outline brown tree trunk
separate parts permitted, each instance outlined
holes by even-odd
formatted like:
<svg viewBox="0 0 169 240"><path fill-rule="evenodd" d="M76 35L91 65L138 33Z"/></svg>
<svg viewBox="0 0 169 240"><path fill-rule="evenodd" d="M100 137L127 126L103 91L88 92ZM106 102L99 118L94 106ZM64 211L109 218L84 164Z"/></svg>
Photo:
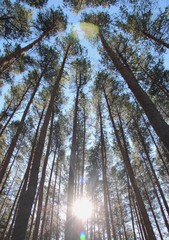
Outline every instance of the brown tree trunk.
<svg viewBox="0 0 169 240"><path fill-rule="evenodd" d="M55 174L55 178L54 183L52 194L52 207L51 211L50 226L49 239L53 238L52 237L53 227L53 219L54 215L55 211L54 213L55 205L55 201L56 195L55 197L56 191L56 185L58 176L59 164L60 157L59 154L59 149L58 152L58 156L56 164ZM57 148L56 149L57 151ZM58 203L59 205L59 202Z"/></svg>
<svg viewBox="0 0 169 240"><path fill-rule="evenodd" d="M66 217L65 236L65 240L74 240L75 238L75 226L74 219L75 221L72 211L72 207L74 198L75 188L75 182L76 168L75 170L76 162L77 143L77 122L78 104L79 100L80 84L77 88L76 95L74 112L73 127L72 145L71 148L70 160L69 175L67 193L67 213Z"/></svg>
<svg viewBox="0 0 169 240"><path fill-rule="evenodd" d="M158 221L155 214L153 207L151 203L151 201L148 194L146 187L143 181L142 182L146 196L150 207L150 209L152 213L155 223L159 233L161 240L164 240L159 226Z"/></svg>
<svg viewBox="0 0 169 240"><path fill-rule="evenodd" d="M110 215L111 223L113 236L113 240L117 240L116 228L115 227L114 216L113 218L114 212L113 214L112 208L110 196L110 193L107 181L106 182L107 187L106 185L107 189L107 191L108 203Z"/></svg>
<svg viewBox="0 0 169 240"><path fill-rule="evenodd" d="M167 48L169 48L169 44L165 42L161 39L157 38L144 30L141 30L141 32L143 35L144 36L149 39L153 40L154 42Z"/></svg>
<svg viewBox="0 0 169 240"><path fill-rule="evenodd" d="M110 47L107 43L103 36L101 32L100 31L99 35L105 50L112 61L116 68L122 76L126 82L128 86L142 107L146 114L150 122L156 133L159 137L168 151L169 151L169 127L167 123L164 120L154 104L143 89L141 88L136 79L133 73L124 59L121 59L117 53L112 49Z"/></svg>
<svg viewBox="0 0 169 240"><path fill-rule="evenodd" d="M80 194L82 198L83 196L84 180L84 174L85 158L85 154L86 138L86 110L84 105L83 114L84 112L83 119L83 150L82 163L82 167L81 182L81 192Z"/></svg>
<svg viewBox="0 0 169 240"><path fill-rule="evenodd" d="M38 38L31 43L24 47L17 50L16 51L9 54L5 56L0 58L0 74L12 64L16 58L22 55L35 46L41 42L43 38L45 38L48 34L49 31L48 31L44 33Z"/></svg>
<svg viewBox="0 0 169 240"><path fill-rule="evenodd" d="M43 194L44 185L45 181L46 171L48 160L50 152L52 138L53 126L54 113L53 112L51 119L51 123L49 136L47 148L44 160L42 172L41 178L39 186L39 190L38 205L37 211L35 225L32 240L37 240L38 238L38 232L40 223L40 219L42 211Z"/></svg>
<svg viewBox="0 0 169 240"><path fill-rule="evenodd" d="M132 205L132 201L131 197L132 199L131 192L131 186L130 185L128 175L127 177L127 181L128 193L129 203L131 218L132 224L133 236L133 240L136 240L136 233L135 229L134 218Z"/></svg>
<svg viewBox="0 0 169 240"><path fill-rule="evenodd" d="M101 111L101 107L99 103L98 102L99 117L100 125L101 149L101 153L102 167L103 185L104 203L104 208L106 223L106 227L107 239L110 240L111 240L111 234L110 230L109 215L108 205L107 192L107 186L106 182L107 182L106 172L107 164L107 160L105 144L103 128L102 116Z"/></svg>
<svg viewBox="0 0 169 240"><path fill-rule="evenodd" d="M54 155L51 169L48 183L47 191L45 200L45 204L43 214L41 228L39 240L40 238L41 240L43 239L45 240L44 235L45 235L44 232L45 227L43 226L45 226L45 222L47 217L46 218L47 214L47 207L49 199L49 192L51 187L51 183L54 167L54 166L56 159L56 155Z"/></svg>
<svg viewBox="0 0 169 240"><path fill-rule="evenodd" d="M26 89L24 93L18 103L15 107L12 113L7 121L3 127L0 132L0 136L3 134L9 123L17 110L21 104L29 89L31 85L32 84L29 84Z"/></svg>
<svg viewBox="0 0 169 240"><path fill-rule="evenodd" d="M33 101L35 95L37 91L41 80L46 69L46 67L42 72L38 79L34 89L32 93L31 97L26 107L21 120L15 135L14 136L9 147L4 159L1 166L0 171L0 183L1 183L5 174L11 158L16 145L18 139L21 133L24 126L24 123L28 113L31 105Z"/></svg>
<svg viewBox="0 0 169 240"><path fill-rule="evenodd" d="M137 131L139 137L141 141L141 143L143 147L146 157L146 160L143 155L143 157L145 160L145 161L147 160L149 164L151 171L155 180L155 182L159 191L161 195L162 200L163 200L164 205L169 216L169 208L165 197L163 191L161 187L155 171L151 160L147 149L145 141L141 132L135 119L134 120L134 121Z"/></svg>
<svg viewBox="0 0 169 240"><path fill-rule="evenodd" d="M114 131L116 138L121 154L123 158L124 163L133 188L138 205L140 210L144 226L146 230L146 233L147 239L156 240L152 226L147 212L141 195L139 189L137 185L136 179L131 165L130 160L128 153L127 147L126 146L126 142L123 130L121 125L121 132L123 140L124 146L122 143L115 123L113 117L111 113L111 110L107 96L105 91L104 90L104 95L106 100L110 118L114 129Z"/></svg>
<svg viewBox="0 0 169 240"><path fill-rule="evenodd" d="M34 153L35 154L29 158L32 158L32 168L30 174L28 186L27 190L24 194L22 199L21 199L16 218L13 234L11 239L14 240L23 240L25 236L29 218L30 216L33 203L37 188L38 178L40 163L43 152L46 136L48 126L53 107L57 93L59 89L59 84L61 79L68 54L70 46L70 44L67 48L61 67L57 78L52 91L51 96L49 103L44 120L43 124L41 128L40 135Z"/></svg>

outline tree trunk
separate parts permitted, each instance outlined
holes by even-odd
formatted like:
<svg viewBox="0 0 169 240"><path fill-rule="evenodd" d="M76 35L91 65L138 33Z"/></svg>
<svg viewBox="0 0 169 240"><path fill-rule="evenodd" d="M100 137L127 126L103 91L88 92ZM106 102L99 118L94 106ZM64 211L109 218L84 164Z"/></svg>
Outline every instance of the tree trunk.
<svg viewBox="0 0 169 240"><path fill-rule="evenodd" d="M101 152L102 168L103 184L104 203L104 208L106 223L106 227L107 239L110 240L111 240L111 236L109 220L109 212L108 208L107 191L107 183L106 185L107 180L106 175L107 161L106 152L104 136L103 127L102 117L100 104L98 103L99 114L100 126L101 148Z"/></svg>
<svg viewBox="0 0 169 240"><path fill-rule="evenodd" d="M163 240L163 237L159 226L158 221L154 212L154 210L150 199L145 185L142 179L142 182L146 196L150 207L150 209L152 213L155 223L159 233L161 240Z"/></svg>
<svg viewBox="0 0 169 240"><path fill-rule="evenodd" d="M13 234L11 239L14 240L23 240L25 237L27 227L29 218L30 216L33 203L37 188L38 178L40 163L43 152L46 136L48 126L53 107L57 93L59 89L59 84L61 79L68 54L70 46L70 44L67 48L61 67L56 81L55 82L51 95L51 97L49 103L41 130L39 138L36 147L35 151L33 156L31 156L32 160L32 168L30 174L28 186L27 190L24 194L23 198L21 199L16 218Z"/></svg>
<svg viewBox="0 0 169 240"><path fill-rule="evenodd" d="M169 127L162 117L154 104L143 89L141 88L136 79L133 73L129 67L124 60L124 59L119 58L119 57L116 52L112 49L110 47L107 43L103 36L101 32L99 34L104 48L110 58L115 66L126 82L128 86L142 107L146 114L150 122L156 133L159 137L168 151L169 151Z"/></svg>
<svg viewBox="0 0 169 240"><path fill-rule="evenodd" d="M15 106L13 111L9 118L1 130L0 135L1 136L4 132L12 118L17 110L21 104L23 100L26 95L26 94L28 91L31 85L32 84L29 84L26 89L24 93L19 101L19 103Z"/></svg>
<svg viewBox="0 0 169 240"><path fill-rule="evenodd" d="M0 67L1 65L0 70L1 68L0 73L0 74L12 64L16 58L22 55L32 48L33 47L40 43L44 37L45 38L48 35L49 31L48 31L44 33L38 38L31 43L24 47L16 50L16 51L9 54L5 56L0 58Z"/></svg>
<svg viewBox="0 0 169 240"><path fill-rule="evenodd" d="M38 238L38 232L40 223L40 219L42 211L43 194L44 185L45 181L46 171L48 160L50 152L52 138L53 126L54 113L53 112L51 119L51 123L49 136L47 148L44 160L42 172L41 178L39 186L39 190L38 205L36 218L34 230L32 240L37 240Z"/></svg>
<svg viewBox="0 0 169 240"><path fill-rule="evenodd" d="M169 44L165 42L161 39L157 38L144 30L141 30L141 32L143 35L144 36L147 38L152 40L159 45L161 45L167 48L169 48Z"/></svg>
<svg viewBox="0 0 169 240"><path fill-rule="evenodd" d="M30 99L26 107L21 120L15 135L12 140L8 150L2 163L0 170L0 183L1 183L6 172L6 170L8 166L14 150L18 139L21 133L24 126L24 123L28 113L31 105L33 101L35 95L37 91L40 84L40 82L47 67L47 65L44 70L42 72L40 76L37 81L37 82L33 91Z"/></svg>
<svg viewBox="0 0 169 240"><path fill-rule="evenodd" d="M145 227L146 231L147 240L149 239L154 240L156 240L152 226L150 221L141 195L139 189L137 185L136 179L131 165L130 160L126 146L126 142L123 130L121 127L121 131L123 139L124 147L119 136L119 134L114 121L113 117L111 113L111 109L109 104L107 96L105 91L104 90L104 95L106 100L110 118L114 129L114 131L118 145L122 155L125 166L133 188L138 205L140 210L144 226L142 227Z"/></svg>
<svg viewBox="0 0 169 240"><path fill-rule="evenodd" d="M147 149L145 141L141 132L137 123L135 119L134 120L134 121L137 131L139 137L141 141L142 146L144 150L146 156L146 160L143 155L143 157L145 160L145 161L147 160L149 164L151 171L155 180L155 182L159 191L161 195L161 197L163 201L165 207L168 214L169 216L169 208L165 197L163 191L161 187L155 171L151 160Z"/></svg>
<svg viewBox="0 0 169 240"><path fill-rule="evenodd" d="M66 219L65 236L65 240L74 240L75 238L74 233L75 235L75 224L74 219L75 221L72 211L72 207L74 198L75 182L74 184L76 171L75 169L76 163L77 141L77 120L78 104L79 100L80 84L77 88L75 103L74 113L73 126L73 131L72 142L70 158L69 177L68 181L67 198L67 212Z"/></svg>

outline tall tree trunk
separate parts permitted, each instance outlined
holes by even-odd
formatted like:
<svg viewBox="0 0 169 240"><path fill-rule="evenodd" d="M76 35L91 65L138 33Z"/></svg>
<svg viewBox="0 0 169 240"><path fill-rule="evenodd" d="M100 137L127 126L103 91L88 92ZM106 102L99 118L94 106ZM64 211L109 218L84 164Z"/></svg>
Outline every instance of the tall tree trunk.
<svg viewBox="0 0 169 240"><path fill-rule="evenodd" d="M77 143L77 120L78 104L79 100L80 84L77 88L76 95L74 111L73 128L72 144L71 149L70 160L69 175L67 193L67 213L66 217L65 236L65 240L74 240L75 238L75 220L73 215L72 208L74 198L75 184L75 179L76 169L75 171L76 161Z"/></svg>
<svg viewBox="0 0 169 240"><path fill-rule="evenodd" d="M118 54L112 49L110 47L107 43L103 36L101 32L100 31L99 35L105 50L112 61L116 68L122 76L126 82L128 86L142 107L146 114L150 122L156 133L159 137L168 151L169 151L169 127L167 123L164 120L154 104L143 89L141 88L136 79L133 73L124 59L120 58Z"/></svg>
<svg viewBox="0 0 169 240"><path fill-rule="evenodd" d="M44 147L46 136L47 131L50 118L57 93L59 89L59 84L61 79L68 54L70 46L71 45L69 45L66 50L64 58L57 78L54 85L49 103L44 120L43 124L41 128L40 134L36 147L35 151L33 156L31 156L32 160L32 168L30 174L28 186L27 190L24 194L22 199L21 199L16 218L13 234L11 239L14 240L23 240L25 237L27 227L29 218L30 216L33 203L37 188L38 178L39 169L42 155Z"/></svg>
<svg viewBox="0 0 169 240"><path fill-rule="evenodd" d="M26 89L24 93L18 103L14 108L12 113L3 127L0 132L0 136L3 134L9 123L17 110L21 104L29 89L31 85L32 84L29 84Z"/></svg>
<svg viewBox="0 0 169 240"><path fill-rule="evenodd" d="M169 44L164 41L161 39L157 38L144 30L141 30L141 32L143 35L144 36L149 39L153 40L154 42L167 48L169 48Z"/></svg>
<svg viewBox="0 0 169 240"><path fill-rule="evenodd" d="M115 123L113 117L111 113L111 110L107 96L105 91L104 90L104 95L106 100L110 118L113 126L116 139L123 158L124 163L133 188L138 205L140 210L144 226L146 230L146 235L147 239L156 240L152 226L147 212L141 195L138 187L134 173L131 165L130 160L128 153L128 150L127 150L125 137L123 131L122 127L121 129L122 137L123 137L123 141L124 145L122 143Z"/></svg>
<svg viewBox="0 0 169 240"><path fill-rule="evenodd" d="M40 83L41 80L46 70L48 63L41 73L38 79L34 89L32 93L31 97L25 109L21 120L15 135L14 136L9 147L4 159L1 166L0 171L0 183L1 183L6 172L6 170L8 166L14 150L18 139L21 133L24 126L24 123L28 113L31 105L33 101L35 95L39 87Z"/></svg>
<svg viewBox="0 0 169 240"><path fill-rule="evenodd" d="M5 120L7 116L8 118L8 110L9 110L14 99L12 98L11 97L10 101L7 106L6 109L2 109L2 111L0 117L0 123L4 118Z"/></svg>
<svg viewBox="0 0 169 240"><path fill-rule="evenodd" d="M155 180L155 182L161 195L164 205L169 216L169 209L166 198L165 197L162 189L158 179L155 171L151 160L149 155L145 141L141 132L135 118L134 117L134 121L137 131L138 135L141 141L141 143L143 147L146 157L146 160L143 155L143 157L145 160L145 161L147 160L149 164L151 171Z"/></svg>
<svg viewBox="0 0 169 240"><path fill-rule="evenodd" d="M132 205L131 192L131 188L128 176L127 177L127 183L128 193L129 203L131 218L132 224L133 236L133 240L136 240L136 234L134 220L133 210Z"/></svg>
<svg viewBox="0 0 169 240"><path fill-rule="evenodd" d="M43 38L45 38L48 34L50 30L44 33L38 38L31 43L26 46L22 48L17 49L16 51L9 54L5 56L0 58L0 74L12 64L17 57L19 57L35 46L41 42Z"/></svg>
<svg viewBox="0 0 169 240"><path fill-rule="evenodd" d="M156 226L160 236L161 240L163 240L163 237L159 226L158 221L155 214L151 201L149 197L149 195L146 188L145 184L142 179L142 182L144 189L148 202L148 203L150 207L150 209L152 213Z"/></svg>
<svg viewBox="0 0 169 240"><path fill-rule="evenodd" d="M105 212L106 226L107 239L110 240L111 240L111 236L109 220L109 212L108 208L107 191L107 183L106 185L107 180L106 175L107 161L106 150L104 137L103 126L101 110L101 107L99 103L98 102L99 117L100 123L100 127L101 143L101 150L102 166L102 170L103 182L103 186L104 202L104 208Z"/></svg>
<svg viewBox="0 0 169 240"><path fill-rule="evenodd" d="M59 161L60 157L58 156L56 164L55 174L55 178L54 183L52 194L52 207L51 211L50 226L49 239L52 239L53 225L53 219L54 215L55 211L54 213L55 205L55 199L56 195L55 197L56 191L56 186L58 175ZM58 154L59 156L59 153ZM59 202L58 203L59 205Z"/></svg>
<svg viewBox="0 0 169 240"><path fill-rule="evenodd" d="M41 178L39 186L39 190L38 205L36 218L34 230L32 240L37 240L38 238L38 232L40 223L40 219L42 210L43 194L44 185L45 181L46 171L48 160L50 152L52 138L53 126L54 113L53 112L51 119L51 123L49 136L47 148L44 160L42 172Z"/></svg>
<svg viewBox="0 0 169 240"><path fill-rule="evenodd" d="M82 167L81 182L81 198L83 197L84 181L84 174L85 158L85 154L86 138L86 110L84 105L83 111L84 115L83 116L83 150L82 163Z"/></svg>
<svg viewBox="0 0 169 240"><path fill-rule="evenodd" d="M53 172L56 159L56 155L54 155L52 163L52 165L51 169L48 183L46 196L45 201L44 209L43 214L41 228L39 240L40 239L42 240L44 236L45 222L47 218L46 215L47 217L47 207L49 199L49 192L51 187L51 183Z"/></svg>
<svg viewBox="0 0 169 240"><path fill-rule="evenodd" d="M143 115L142 116L143 120L146 127L148 131L155 146L161 161L162 161L163 164L166 172L168 175L169 177L169 170L164 159L162 154L157 144L151 131Z"/></svg>
<svg viewBox="0 0 169 240"><path fill-rule="evenodd" d="M116 228L115 227L114 216L113 218L114 212L113 214L112 208L110 196L109 185L108 187L108 183L106 180L106 186L107 184L106 188L107 186L107 191L108 203L110 214L111 223L113 236L113 240L117 240Z"/></svg>

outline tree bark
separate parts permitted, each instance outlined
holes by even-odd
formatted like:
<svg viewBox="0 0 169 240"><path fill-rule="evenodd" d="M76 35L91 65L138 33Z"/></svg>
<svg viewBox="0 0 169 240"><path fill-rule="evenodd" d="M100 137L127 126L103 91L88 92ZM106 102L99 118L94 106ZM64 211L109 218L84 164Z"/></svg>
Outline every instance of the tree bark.
<svg viewBox="0 0 169 240"><path fill-rule="evenodd" d="M106 227L107 239L110 240L111 240L111 234L110 230L109 215L108 205L107 192L107 186L106 182L107 182L106 174L106 170L107 166L106 167L107 161L106 152L104 136L103 127L102 116L101 112L101 108L100 103L98 103L99 117L100 125L100 129L101 147L101 153L102 167L103 185L104 203L104 208L106 223Z"/></svg>
<svg viewBox="0 0 169 240"><path fill-rule="evenodd" d="M159 137L168 151L169 151L169 127L167 123L164 120L154 104L143 89L141 88L136 79L133 73L126 62L124 62L124 59L120 59L116 52L112 49L110 48L101 32L100 31L99 35L104 48L110 58L115 66L126 82L128 86L142 107L146 114L150 122L156 133Z"/></svg>
<svg viewBox="0 0 169 240"><path fill-rule="evenodd" d="M157 38L144 30L141 30L141 32L143 35L144 36L147 38L152 40L159 45L161 45L167 48L169 48L169 44L164 41L161 39Z"/></svg>
<svg viewBox="0 0 169 240"><path fill-rule="evenodd" d="M156 240L152 226L147 212L141 195L138 187L134 173L131 165L130 160L126 146L126 142L123 130L121 127L122 138L123 136L123 140L124 146L122 143L115 123L113 117L111 113L111 110L107 96L105 91L104 90L104 94L106 101L109 113L110 118L113 126L116 139L119 146L120 151L123 158L124 163L133 188L138 205L141 213L142 219L144 226L143 226L146 230L146 235L147 239Z"/></svg>
<svg viewBox="0 0 169 240"><path fill-rule="evenodd" d="M75 238L75 225L74 221L75 221L72 211L72 207L74 198L75 182L74 184L75 178L75 174L76 174L75 170L76 162L77 142L77 120L77 116L79 99L80 85L77 88L76 95L74 112L73 127L73 131L72 142L70 159L69 176L68 183L68 187L67 192L68 190L67 197L67 212L66 219L65 236L65 240L74 240Z"/></svg>
<svg viewBox="0 0 169 240"><path fill-rule="evenodd" d="M37 240L38 238L38 232L40 223L40 219L42 211L43 194L44 185L46 172L47 165L50 152L52 138L53 126L54 113L53 112L51 119L51 123L49 136L47 148L44 160L42 172L41 178L39 186L39 190L38 205L37 211L35 225L32 240Z"/></svg>
<svg viewBox="0 0 169 240"><path fill-rule="evenodd" d="M14 136L9 147L4 159L1 166L0 171L0 183L1 183L5 174L11 158L17 142L20 135L24 126L24 123L33 100L36 93L40 84L40 82L46 69L46 67L42 72L40 76L37 81L37 82L33 91L30 99L25 109L21 120L15 135Z"/></svg>
<svg viewBox="0 0 169 240"><path fill-rule="evenodd" d="M16 51L9 54L5 56L0 58L0 67L1 65L0 70L1 68L0 73L1 73L11 65L17 57L19 57L25 53L33 47L40 43L44 37L45 38L48 35L49 31L48 31L44 33L38 38L31 43L24 47L17 50Z"/></svg>
<svg viewBox="0 0 169 240"><path fill-rule="evenodd" d="M31 156L32 160L32 168L30 174L28 186L27 190L24 194L23 198L21 199L17 214L14 228L12 238L10 239L15 240L23 240L25 237L27 227L29 218L30 216L33 203L36 193L38 180L38 176L41 159L43 152L46 136L48 126L53 107L57 93L59 89L59 85L63 72L66 61L66 60L68 56L70 45L68 45L65 54L59 73L54 85L49 103L44 120L43 124L41 128L40 134L36 147L35 151L33 156Z"/></svg>

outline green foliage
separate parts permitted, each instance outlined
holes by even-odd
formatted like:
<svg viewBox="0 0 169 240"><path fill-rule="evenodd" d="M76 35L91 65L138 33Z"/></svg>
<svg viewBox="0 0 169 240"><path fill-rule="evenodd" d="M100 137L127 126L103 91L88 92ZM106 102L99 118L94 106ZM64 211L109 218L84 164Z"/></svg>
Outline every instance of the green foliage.
<svg viewBox="0 0 169 240"><path fill-rule="evenodd" d="M31 24L32 15L32 11L28 9L27 9L19 3L18 2L12 3L9 1L3 1L3 2L0 7L0 37L11 39L17 39L22 40L22 39L27 37L30 36L31 32L30 27L32 23Z"/></svg>
<svg viewBox="0 0 169 240"><path fill-rule="evenodd" d="M109 32L111 26L112 20L109 14L105 12L99 12L97 13L93 12L91 13L86 13L82 14L81 22L82 21L87 23L91 23L99 27L101 30L102 31L106 34L106 32Z"/></svg>
<svg viewBox="0 0 169 240"><path fill-rule="evenodd" d="M49 10L39 12L35 23L35 26L38 31L42 33L46 33L49 32L49 34L53 34L59 31L61 31L65 30L67 23L67 18L61 8L59 8L56 10L52 9L47 9Z"/></svg>
<svg viewBox="0 0 169 240"><path fill-rule="evenodd" d="M32 7L41 8L45 6L47 4L48 0L20 0L24 3L27 3L28 4Z"/></svg>
<svg viewBox="0 0 169 240"><path fill-rule="evenodd" d="M77 11L77 12L86 8L87 7L99 7L97 6L107 7L115 4L116 2L116 0L79 0L81 1L73 0L63 0L64 3L72 8L73 8L73 10Z"/></svg>

